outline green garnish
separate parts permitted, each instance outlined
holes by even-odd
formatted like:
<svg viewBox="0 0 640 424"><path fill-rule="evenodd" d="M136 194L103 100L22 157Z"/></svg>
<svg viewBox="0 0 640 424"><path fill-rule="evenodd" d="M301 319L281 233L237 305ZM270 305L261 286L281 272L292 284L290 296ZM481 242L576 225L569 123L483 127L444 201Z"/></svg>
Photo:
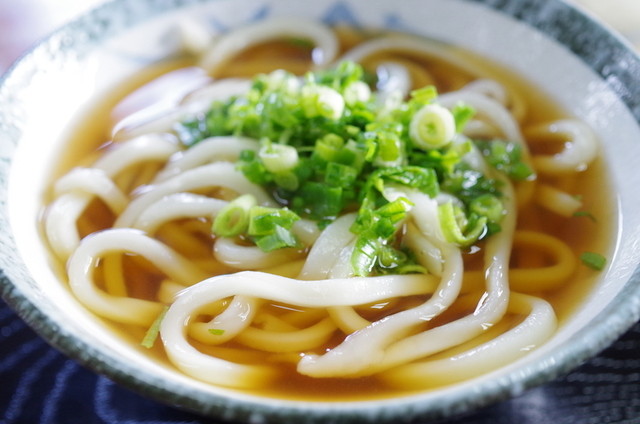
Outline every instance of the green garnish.
<svg viewBox="0 0 640 424"><path fill-rule="evenodd" d="M256 205L256 199L251 195L243 195L231 202L220 211L213 221L212 232L218 237L227 237L246 236L265 252L287 247L297 247L299 243L292 231L293 224L301 218L295 213L286 208L273 208Z"/></svg>
<svg viewBox="0 0 640 424"><path fill-rule="evenodd" d="M462 247L470 246L483 236L486 231L487 217L474 214L470 214L468 218L462 210L451 202L448 202L443 204L439 205L438 211L441 224L445 237L449 242L454 243Z"/></svg>
<svg viewBox="0 0 640 424"><path fill-rule="evenodd" d="M235 199L222 209L215 218L212 225L212 230L216 235L224 237L234 237L246 232L249 227L250 218L249 212L257 203L254 196L248 194L239 197Z"/></svg>
<svg viewBox="0 0 640 424"><path fill-rule="evenodd" d="M213 335L223 335L225 332L225 330L223 329L208 329L208 332Z"/></svg>
<svg viewBox="0 0 640 424"><path fill-rule="evenodd" d="M410 138L415 146L424 150L438 148L442 147L451 142L456 132L456 124L452 113L447 109L437 104L427 104L415 113L412 118L410 124Z"/></svg>
<svg viewBox="0 0 640 424"><path fill-rule="evenodd" d="M294 223L301 218L297 214L285 208L272 208L257 206L251 209L249 216L249 225L247 233L254 241L256 245L266 252L287 247L295 247L299 244L297 239L291 231Z"/></svg>
<svg viewBox="0 0 640 424"><path fill-rule="evenodd" d="M593 222L597 222L597 220L593 214L587 211L577 211L573 213L574 218L575 217L586 217L593 221Z"/></svg>
<svg viewBox="0 0 640 424"><path fill-rule="evenodd" d="M459 102L452 108L451 112L454 118L455 122L456 132L461 132L464 128L467 123L475 114L475 109L465 103Z"/></svg>
<svg viewBox="0 0 640 424"><path fill-rule="evenodd" d="M456 136L476 112L469 106L461 103L448 110L437 103L437 90L431 86L412 91L406 100L392 97L381 102L370 88L377 82L356 63L344 62L332 69L307 74L301 78L283 71L257 76L247 94L215 102L206 113L175 126L176 133L185 146L191 146L206 138L217 135L238 135L260 140L260 151L242 151L237 168L252 182L271 192L283 208L270 208L233 202L214 220L213 231L219 237L241 237L266 251L288 247L301 247L292 230L293 223L302 217L313 220L322 228L344 213L356 210L358 216L351 230L357 236L351 261L356 275L423 271L412 254L401 245L398 233L412 206L406 195L413 190L434 197L443 192L456 198L456 204L441 205L440 216L443 232L452 243L468 246L498 231L504 211L500 182L488 177L464 162L465 156L477 146L494 168L517 180L534 178L532 170L522 162L520 145L501 140L472 142Z"/></svg>
<svg viewBox="0 0 640 424"><path fill-rule="evenodd" d="M314 47L314 43L310 40L303 38L295 37L291 37L286 40L286 41L293 46L298 47L306 48L307 49L311 49Z"/></svg>
<svg viewBox="0 0 640 424"><path fill-rule="evenodd" d="M153 322L147 331L141 343L142 346L148 349L152 348L159 334L160 328L161 323L169 308L168 306L165 306L161 312L158 316Z"/></svg>
<svg viewBox="0 0 640 424"><path fill-rule="evenodd" d="M488 163L497 169L503 172L511 178L518 181L525 180L531 178L534 174L533 170L523 162L521 160L521 146L515 143L511 143L501 140L493 140L491 141L478 141L477 144L486 158Z"/></svg>
<svg viewBox="0 0 640 424"><path fill-rule="evenodd" d="M299 160L297 151L294 147L282 144L278 144L272 143L267 140L259 151L258 156L266 170L274 174L279 174L289 171L297 166Z"/></svg>
<svg viewBox="0 0 640 424"><path fill-rule="evenodd" d="M355 275L362 276L368 276L376 267L379 272L383 269L391 269L406 265L408 258L405 254L393 247L398 224L402 222L413 205L404 197L384 204L377 208L373 207L376 200L372 200L374 195L366 198L361 207L355 221L350 230L357 235L354 250L351 261Z"/></svg>
<svg viewBox="0 0 640 424"><path fill-rule="evenodd" d="M606 258L602 255L597 253L589 252L585 252L580 255L580 260L587 266L595 270L599 271L603 270L606 264Z"/></svg>

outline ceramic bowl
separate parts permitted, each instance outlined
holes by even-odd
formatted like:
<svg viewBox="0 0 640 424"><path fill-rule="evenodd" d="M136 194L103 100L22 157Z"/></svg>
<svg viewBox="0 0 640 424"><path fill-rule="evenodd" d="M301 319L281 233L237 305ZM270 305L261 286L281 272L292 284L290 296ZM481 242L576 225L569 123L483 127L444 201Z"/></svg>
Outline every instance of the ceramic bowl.
<svg viewBox="0 0 640 424"><path fill-rule="evenodd" d="M600 23L569 5L556 0L318 0L309 3L293 0L118 0L108 3L60 29L20 59L6 74L0 84L0 289L5 300L51 344L88 367L156 400L217 418L251 422L398 422L454 415L516 394L568 371L603 349L640 318L640 198L637 194L640 180L640 59L625 42ZM174 52L175 45L166 39L168 30L184 17L196 17L218 33L252 21L280 15L300 16L328 22L387 28L412 32L462 47L510 68L549 93L563 108L585 120L597 133L617 196L615 220L617 230L607 268L591 293L548 343L516 362L475 379L437 390L387 400L342 402L307 402L267 399L204 385L150 361L109 332L77 303L56 279L37 229L43 191L52 165L48 159L60 146L69 125L92 99L105 93L123 79L147 65Z"/></svg>

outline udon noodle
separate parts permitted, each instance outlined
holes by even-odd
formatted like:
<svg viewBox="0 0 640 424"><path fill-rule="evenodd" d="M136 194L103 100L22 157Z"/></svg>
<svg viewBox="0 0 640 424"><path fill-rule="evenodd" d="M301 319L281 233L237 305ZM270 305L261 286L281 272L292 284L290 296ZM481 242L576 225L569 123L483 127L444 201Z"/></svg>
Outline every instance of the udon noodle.
<svg viewBox="0 0 640 424"><path fill-rule="evenodd" d="M557 326L556 310L544 295L568 284L576 274L579 252L560 238L555 229L576 218L585 209L575 183L597 157L597 142L591 130L579 120L557 114L541 122L529 98L487 66L444 45L404 34L368 33L298 20L269 20L216 37L212 43L186 43L210 78L169 109L150 118L135 113L120 120L91 163L73 168L55 182L44 220L44 233L53 253L67 265L69 287L80 302L100 317L147 333L152 345L157 330L169 362L187 375L212 384L252 390L273 385L312 385L311 381L367 381L370 387L386 386L404 390L443 386L482 374L518 359L550 338ZM439 96L426 99L414 115L431 119L423 129L412 121L400 136L410 140L407 151L384 156L380 140L356 172L368 178L380 169L408 170L415 179L424 175L403 155L416 151L434 160L456 155L451 166L466 170L468 187L455 191L441 181L436 193L401 181L405 174L368 186L360 180L349 180L362 191L355 197L377 196L373 215L392 204L402 209L381 249L364 271L357 266L369 258L371 242L362 236L384 219L365 221L363 209L350 197L339 210L322 216L286 195L296 190L297 180L259 184L247 171L248 158L257 158L276 175L302 175L300 158L309 158L317 147L292 143L297 131L282 123L281 139L265 140L271 127L257 123L259 130L199 131L212 118L211 105L252 97L257 81L297 95L311 83L315 102L304 111L314 118L315 146L335 129L326 122L341 121L352 101L381 116L394 108L410 108L410 101L436 87ZM283 248L260 248L268 237L244 232L224 236L211 230L222 215L234 227L246 211L281 211L296 211L298 216L279 226ZM498 210L498 216L471 215L467 190L483 181L492 183L488 209ZM364 69L363 78L348 88L325 87L312 76L337 70ZM515 168L531 171L514 178L500 157L491 156L494 148L508 155L517 149ZM351 121L353 140L364 140L373 126L360 128ZM535 217L546 213L555 227ZM436 145L429 136L447 133ZM281 165L289 174L272 171Z"/></svg>

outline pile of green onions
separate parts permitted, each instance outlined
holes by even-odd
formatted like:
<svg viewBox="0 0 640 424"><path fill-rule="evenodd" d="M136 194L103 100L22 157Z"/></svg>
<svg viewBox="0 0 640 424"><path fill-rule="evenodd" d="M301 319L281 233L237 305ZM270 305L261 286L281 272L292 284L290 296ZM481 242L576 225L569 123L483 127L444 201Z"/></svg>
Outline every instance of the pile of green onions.
<svg viewBox="0 0 640 424"><path fill-rule="evenodd" d="M429 86L413 91L407 100L391 93L377 93L371 89L375 84L375 78L365 73L362 67L352 62L343 62L335 68L298 77L281 70L257 76L246 94L215 102L207 112L179 124L175 130L187 148L211 136L236 135L260 140L260 150L243 150L237 165L249 180L268 189L283 207L273 208L258 205L251 195L241 196L228 204L215 219L212 228L217 237L242 237L266 252L282 248L304 248L291 230L300 217L315 220L321 229L344 213L358 212L351 230L356 236L352 260L354 274L360 276L389 273L423 272L412 254L399 243L399 229L413 205L406 196L385 196L390 188L396 192L418 191L433 198L443 193L456 200L441 203L439 207L439 224L447 240L461 247L468 247L500 230L500 221L504 212L499 181L470 166L463 158L473 149L478 150L492 167L517 180L531 178L532 170L521 161L519 145L502 140L476 141L458 136L474 112L468 105L458 104L450 110L438 104L436 88Z"/></svg>

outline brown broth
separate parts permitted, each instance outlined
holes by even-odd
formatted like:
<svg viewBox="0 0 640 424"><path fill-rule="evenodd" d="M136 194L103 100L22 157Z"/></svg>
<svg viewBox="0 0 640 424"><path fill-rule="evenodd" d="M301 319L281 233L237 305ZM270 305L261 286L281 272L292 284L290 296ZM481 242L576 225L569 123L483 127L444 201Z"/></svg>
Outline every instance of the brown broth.
<svg viewBox="0 0 640 424"><path fill-rule="evenodd" d="M560 219L535 205L518 224L519 228L538 229L561 238L569 244L578 257L582 251L609 253L616 223L615 208L604 164L599 159L585 172L570 180L555 182L581 195L585 209L595 217L596 221L583 217ZM93 160L102 146L108 146L113 120L104 118L121 109L124 103L161 74L171 81L171 76L184 71L191 63L187 61L161 63L134 76L115 89L110 96L100 99L82 115L71 129L66 151L53 160L58 164L54 177L61 175L73 166ZM249 353L244 360L248 362L280 364L284 372L276 385L258 393L267 396L295 399L332 400L373 399L402 395L397 389L386 387L374 377L351 379L313 379L295 373L295 354ZM487 72L526 99L529 106L523 127L569 116L561 110L544 91L531 85L505 68L493 64L466 52L459 52ZM566 287L542 296L553 305L561 324L567 320L597 283L599 274L580 264L575 275ZM421 64L428 68L441 92L457 88L472 78L467 73L433 59L424 59ZM144 335L144 330L111 323L106 323L145 355L150 354L154 360L172 367L158 343L149 351L137 345ZM113 218L96 202L86 215L102 217L82 224L83 232L107 227ZM271 70L263 67L265 51L277 48L277 43L253 49L255 54L245 53L238 62L248 61L254 56L259 57L261 73ZM158 276L143 277L142 270L151 266L128 261L125 265L154 288L157 284ZM468 308L454 305L450 311L428 325L434 326L469 312ZM361 35L342 29L346 46L356 43ZM200 345L201 350L234 356L235 360L240 360L233 351ZM290 46L282 51L290 51L290 60L298 62L305 51ZM152 298L152 291L138 288L131 293L136 297ZM523 318L511 314L508 325L515 325ZM232 65L219 75L224 75L237 73ZM477 254L468 254L467 263L475 261ZM372 320L377 311L369 311L367 315ZM235 343L229 343L228 348L241 348ZM327 347L339 342L335 337ZM138 103L137 108L146 106Z"/></svg>

